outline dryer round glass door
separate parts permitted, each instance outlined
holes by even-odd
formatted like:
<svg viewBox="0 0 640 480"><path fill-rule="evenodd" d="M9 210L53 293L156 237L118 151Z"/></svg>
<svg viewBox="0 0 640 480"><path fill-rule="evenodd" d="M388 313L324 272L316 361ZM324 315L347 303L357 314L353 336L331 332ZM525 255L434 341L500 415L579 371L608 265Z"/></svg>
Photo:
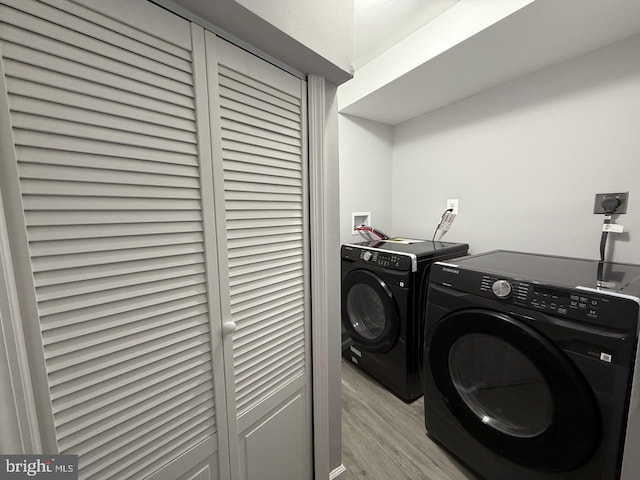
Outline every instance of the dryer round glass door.
<svg viewBox="0 0 640 480"><path fill-rule="evenodd" d="M554 402L546 380L532 361L527 358L522 352L500 338L482 333L471 333L460 337L452 346L449 355L449 370L453 384L464 403L487 425L505 434L522 438L530 438L540 435L553 425ZM483 356L480 352L491 352L491 356Z"/></svg>
<svg viewBox="0 0 640 480"><path fill-rule="evenodd" d="M343 279L342 288L342 314L343 324L355 343L367 350L379 352L387 351L392 348L396 341L399 330L399 318L392 292L386 283L378 276L371 272L364 270L353 270Z"/></svg>
<svg viewBox="0 0 640 480"><path fill-rule="evenodd" d="M428 340L427 356L429 372L452 414L478 442L511 461L535 469L549 471L566 471L575 468L590 458L600 441L601 421L595 397L581 373L566 355L545 337L524 322L503 313L478 309L468 309L451 313L441 319Z"/></svg>

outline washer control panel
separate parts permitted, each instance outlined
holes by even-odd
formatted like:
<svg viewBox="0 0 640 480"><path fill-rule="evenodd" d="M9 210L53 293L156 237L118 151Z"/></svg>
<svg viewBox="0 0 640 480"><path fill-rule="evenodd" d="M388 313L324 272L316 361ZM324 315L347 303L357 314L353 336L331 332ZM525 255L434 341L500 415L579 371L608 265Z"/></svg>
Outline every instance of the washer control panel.
<svg viewBox="0 0 640 480"><path fill-rule="evenodd" d="M367 264L374 265L395 270L412 270L412 260L411 256L393 252L370 250L372 249L357 248L349 246L342 246L342 258L347 260L359 262Z"/></svg>
<svg viewBox="0 0 640 480"><path fill-rule="evenodd" d="M396 269L400 269L403 263L402 258L407 258L401 255L384 252L371 251L367 250L360 250L360 259L366 262L374 263L380 266L390 268Z"/></svg>

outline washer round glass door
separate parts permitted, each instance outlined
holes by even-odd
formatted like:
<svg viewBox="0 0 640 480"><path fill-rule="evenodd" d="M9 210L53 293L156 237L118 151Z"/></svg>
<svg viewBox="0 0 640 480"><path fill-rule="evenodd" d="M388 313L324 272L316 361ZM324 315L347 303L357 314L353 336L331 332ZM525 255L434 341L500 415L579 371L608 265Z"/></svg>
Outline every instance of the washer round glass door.
<svg viewBox="0 0 640 480"><path fill-rule="evenodd" d="M399 318L393 295L387 284L378 276L371 272L364 270L354 270L346 275L342 284L342 318L344 327L348 331L355 343L367 350L379 352L387 351L395 344L399 330Z"/></svg>
<svg viewBox="0 0 640 480"><path fill-rule="evenodd" d="M483 445L513 462L535 469L549 471L567 471L579 466L591 457L600 439L601 421L595 398L585 379L568 357L545 337L525 323L502 313L477 309L470 309L454 312L442 318L428 341L428 365L434 382L452 413L465 429Z"/></svg>

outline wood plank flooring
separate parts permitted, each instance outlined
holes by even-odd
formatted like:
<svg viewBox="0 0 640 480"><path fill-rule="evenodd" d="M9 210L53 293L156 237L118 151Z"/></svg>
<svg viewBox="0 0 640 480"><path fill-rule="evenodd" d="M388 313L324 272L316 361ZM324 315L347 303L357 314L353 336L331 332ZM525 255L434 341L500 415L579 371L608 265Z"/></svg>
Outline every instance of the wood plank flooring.
<svg viewBox="0 0 640 480"><path fill-rule="evenodd" d="M476 477L427 437L424 425L423 398L408 405L397 398L369 376L347 361L342 359L342 427L343 463L348 471L342 476L347 480L475 480Z"/></svg>

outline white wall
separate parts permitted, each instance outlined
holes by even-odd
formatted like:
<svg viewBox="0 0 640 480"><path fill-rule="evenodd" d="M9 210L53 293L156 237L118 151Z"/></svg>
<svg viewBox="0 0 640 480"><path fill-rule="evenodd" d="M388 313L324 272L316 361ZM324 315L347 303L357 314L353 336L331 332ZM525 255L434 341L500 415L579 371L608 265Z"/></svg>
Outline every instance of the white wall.
<svg viewBox="0 0 640 480"><path fill-rule="evenodd" d="M339 84L351 78L353 71L353 0L306 1L290 0L267 1L257 0L152 0L152 1L197 23L253 52L258 51L270 58L276 65L291 67L304 74L315 74L326 78L333 83Z"/></svg>
<svg viewBox="0 0 640 480"><path fill-rule="evenodd" d="M476 0L460 0L443 13L356 71L352 79L340 86L339 93L339 108L341 112L362 116L393 124L400 122L389 120L398 117L406 119L418 116L420 112L425 112L423 102L425 98L438 105L443 105L447 98L433 98L428 92L419 99L415 99L412 93L422 90L425 75L419 73L431 69L432 64L441 62L437 58L463 44L477 46L479 42L468 40L534 1L532 0L496 0L480 2ZM439 92L447 93L447 88L442 88L442 79L437 79L438 75L427 75L436 85ZM453 73L445 82L457 84L462 80ZM487 83L475 81L473 85L475 93ZM456 62L451 63L447 61L448 65L456 66ZM393 89L393 95L388 94L389 89Z"/></svg>
<svg viewBox="0 0 640 480"><path fill-rule="evenodd" d="M397 235L391 229L391 223L392 126L355 117L340 115L338 121L339 130L340 186L340 237L342 243L346 243L364 240L360 235L352 235L351 220L351 212L371 212L372 225L390 235Z"/></svg>
<svg viewBox="0 0 640 480"><path fill-rule="evenodd" d="M310 1L290 0L279 0L275 2L266 2L262 0L235 0L235 1L275 26L290 36L346 71L352 71L354 52L353 15L353 1L337 0Z"/></svg>
<svg viewBox="0 0 640 480"><path fill-rule="evenodd" d="M617 218L628 233L616 236L612 257L616 261L640 263L640 35L558 66L535 73L397 126L394 131L392 190L392 231L429 238L448 198L460 198L460 213L445 240L469 242L472 253L501 248L564 255L597 258L602 217L592 214L595 192L630 192L628 214Z"/></svg>

